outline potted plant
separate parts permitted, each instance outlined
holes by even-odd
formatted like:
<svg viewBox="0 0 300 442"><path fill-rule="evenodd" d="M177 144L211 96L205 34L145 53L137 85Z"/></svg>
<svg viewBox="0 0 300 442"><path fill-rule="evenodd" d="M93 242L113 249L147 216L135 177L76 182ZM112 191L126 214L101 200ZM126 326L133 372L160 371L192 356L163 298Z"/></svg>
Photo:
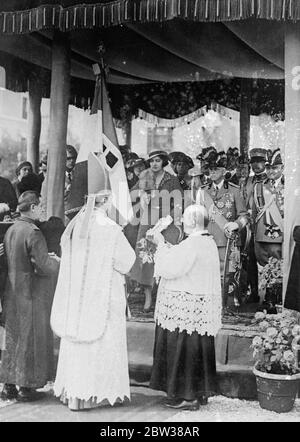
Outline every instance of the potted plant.
<svg viewBox="0 0 300 442"><path fill-rule="evenodd" d="M256 362L253 371L256 377L258 397L259 403L262 408L278 412L289 412L293 407L299 387L300 371L298 349L298 344L300 340L300 332L299 317L298 313L288 310L284 310L279 314L268 314L265 312L257 312L253 321L258 325L259 334L253 338L251 347L253 348L253 357Z"/></svg>

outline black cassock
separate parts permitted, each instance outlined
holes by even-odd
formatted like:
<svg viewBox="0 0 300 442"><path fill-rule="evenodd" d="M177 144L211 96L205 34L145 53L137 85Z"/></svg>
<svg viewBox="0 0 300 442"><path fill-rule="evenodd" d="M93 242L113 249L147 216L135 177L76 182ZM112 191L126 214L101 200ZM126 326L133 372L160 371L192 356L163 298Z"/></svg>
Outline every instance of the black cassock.
<svg viewBox="0 0 300 442"><path fill-rule="evenodd" d="M295 241L295 246L292 258L291 266L289 275L288 282L285 299L284 306L289 309L295 310L300 312L300 226L296 226L293 233L293 237Z"/></svg>

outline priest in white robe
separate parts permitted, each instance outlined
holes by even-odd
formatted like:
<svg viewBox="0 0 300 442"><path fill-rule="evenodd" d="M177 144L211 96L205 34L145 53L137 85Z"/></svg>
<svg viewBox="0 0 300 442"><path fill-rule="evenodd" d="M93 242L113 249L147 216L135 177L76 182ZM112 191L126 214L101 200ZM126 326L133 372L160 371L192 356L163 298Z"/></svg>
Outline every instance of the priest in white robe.
<svg viewBox="0 0 300 442"><path fill-rule="evenodd" d="M207 230L209 218L205 207L198 205L190 205L185 211L183 217L184 228L187 238L180 243L172 246L166 243L161 233L154 232L152 239L157 245L157 251L155 257L155 277L161 277L158 290L155 312L156 332L155 330L154 359L150 382L150 388L167 392L166 406L180 410L195 410L208 403L208 397L214 395L217 391L215 346L214 339L221 327L221 283L219 258L216 243Z"/></svg>
<svg viewBox="0 0 300 442"><path fill-rule="evenodd" d="M51 325L53 330L61 339L59 358L54 389L54 393L73 410L78 410L108 404L113 405L130 397L126 331L126 311L125 274L129 272L135 260L135 254L123 233L121 227L107 216L110 206L109 190L98 194L89 196L87 204L69 224L61 240L62 254L60 271L51 314Z"/></svg>

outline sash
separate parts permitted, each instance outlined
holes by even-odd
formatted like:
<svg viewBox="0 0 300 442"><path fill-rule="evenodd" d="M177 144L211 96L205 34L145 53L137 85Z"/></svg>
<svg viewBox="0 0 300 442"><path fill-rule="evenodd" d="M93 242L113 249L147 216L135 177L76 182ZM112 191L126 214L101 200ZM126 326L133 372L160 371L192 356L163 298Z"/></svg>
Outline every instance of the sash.
<svg viewBox="0 0 300 442"><path fill-rule="evenodd" d="M208 212L209 220L216 222L216 223L220 229L224 232L224 228L227 223L228 225L228 221L222 214L216 206L211 196L203 189L199 189L196 198L196 204L202 205L205 206Z"/></svg>
<svg viewBox="0 0 300 442"><path fill-rule="evenodd" d="M279 228L282 233L283 231L283 220L279 209L276 203L275 199L275 195L266 188L263 188L264 203L266 204L261 208L258 203L257 191L257 187L255 187L255 204L260 210L255 220L256 223L261 219L264 214L266 215L266 220L267 224L271 225L271 217Z"/></svg>
<svg viewBox="0 0 300 442"><path fill-rule="evenodd" d="M208 212L209 218L211 220L217 224L224 234L225 238L224 228L228 221L226 219L215 205L213 200L209 194L209 193L202 189L199 189L196 198L196 203L205 206ZM224 282L227 275L225 274L230 274L235 273L240 266L240 254L238 246L236 244L236 238L227 238L227 251L225 260L224 265L224 269L227 268L224 272Z"/></svg>

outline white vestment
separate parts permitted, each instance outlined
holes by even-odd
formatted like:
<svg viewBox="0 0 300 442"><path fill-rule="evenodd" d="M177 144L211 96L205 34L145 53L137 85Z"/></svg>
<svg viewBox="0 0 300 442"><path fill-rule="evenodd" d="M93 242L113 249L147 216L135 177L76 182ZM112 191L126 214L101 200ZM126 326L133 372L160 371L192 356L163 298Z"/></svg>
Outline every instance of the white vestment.
<svg viewBox="0 0 300 442"><path fill-rule="evenodd" d="M55 333L61 337L61 343L56 378L54 386L54 393L74 408L82 408L99 405L107 400L112 406L117 400L123 400L130 397L126 333L126 300L124 275L129 272L135 260L135 254L119 226L111 220L100 209L94 209L88 225L83 227L88 231L82 236L82 227L86 221L84 210L68 226L62 238L62 257L59 276L51 314L51 325Z"/></svg>

